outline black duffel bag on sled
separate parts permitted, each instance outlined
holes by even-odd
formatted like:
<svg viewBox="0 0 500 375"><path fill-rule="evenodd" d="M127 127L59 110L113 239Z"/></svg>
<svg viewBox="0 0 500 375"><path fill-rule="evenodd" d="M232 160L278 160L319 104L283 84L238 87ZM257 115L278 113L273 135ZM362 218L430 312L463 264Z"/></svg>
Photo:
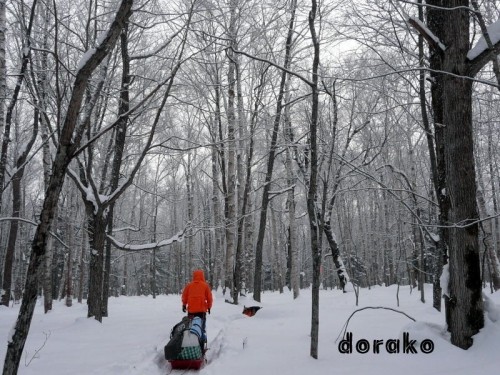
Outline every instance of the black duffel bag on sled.
<svg viewBox="0 0 500 375"><path fill-rule="evenodd" d="M206 342L206 334L204 328L204 323L201 318L190 315L182 319L182 321L174 326L171 331L170 340L164 348L165 355L165 359L169 361L173 369L200 369L205 362Z"/></svg>
<svg viewBox="0 0 500 375"><path fill-rule="evenodd" d="M170 341L167 344L164 349L165 359L168 360L172 360L177 359L182 350L183 332L190 327L190 320L188 317L184 317L181 322L177 323L172 329L170 337Z"/></svg>

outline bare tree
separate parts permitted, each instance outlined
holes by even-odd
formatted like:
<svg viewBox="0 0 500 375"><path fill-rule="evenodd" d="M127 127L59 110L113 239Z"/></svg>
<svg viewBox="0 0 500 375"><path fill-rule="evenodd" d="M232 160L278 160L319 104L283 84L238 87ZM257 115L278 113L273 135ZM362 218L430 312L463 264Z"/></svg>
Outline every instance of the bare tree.
<svg viewBox="0 0 500 375"><path fill-rule="evenodd" d="M46 248L46 242L53 218L53 210L57 203L64 180L66 170L80 142L81 134L74 135L74 131L77 126L80 109L88 81L93 72L105 58L116 42L123 26L128 20L131 14L133 0L123 0L107 32L99 45L88 54L81 58L81 66L76 75L59 140L59 144L54 161L52 174L40 217L40 223L37 228L32 245L32 249L21 307L11 340L9 341L3 369L3 375L13 375L17 373L24 346L29 330L36 302L39 270Z"/></svg>
<svg viewBox="0 0 500 375"><path fill-rule="evenodd" d="M282 120L283 104L288 74L287 71L290 65L295 18L296 2L291 4L290 13L290 19L288 27L287 36L285 43L285 51L283 67L281 74L278 95L276 103L276 108L273 123L273 128L271 136L270 147L263 189L259 219L259 226L255 254L255 265L254 288L253 298L257 301L261 302L262 278L263 244L267 221L267 210L269 203L269 195L273 173L280 124Z"/></svg>

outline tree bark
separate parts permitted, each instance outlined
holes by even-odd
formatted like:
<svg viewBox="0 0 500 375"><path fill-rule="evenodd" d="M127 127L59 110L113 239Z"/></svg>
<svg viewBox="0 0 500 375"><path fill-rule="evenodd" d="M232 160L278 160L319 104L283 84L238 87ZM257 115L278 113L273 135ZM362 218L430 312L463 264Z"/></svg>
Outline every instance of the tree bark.
<svg viewBox="0 0 500 375"><path fill-rule="evenodd" d="M320 57L320 45L318 37L316 33L315 23L317 11L317 0L312 0L312 5L308 20L314 52L313 51L312 82L311 88L312 94L312 101L311 116L309 128L310 152L310 175L307 196L307 210L309 219L311 252L312 262L312 301L311 324L311 336L310 355L317 360L318 356L319 326L319 296L321 261L321 250L319 246L319 241L320 233L317 221L317 209L316 205L317 197L317 181L318 167L317 144L317 131L319 107L318 72Z"/></svg>
<svg viewBox="0 0 500 375"><path fill-rule="evenodd" d="M429 63L431 71L431 100L433 112L434 132L434 140L429 126L425 128L431 164L431 171L433 183L439 207L438 226L439 239L436 245L436 259L433 272L434 277L433 284L433 305L439 312L441 309L441 288L439 279L442 271L443 265L447 263L448 256L449 236L448 221L449 200L446 190L446 176L445 159L443 97L444 90L443 83L444 76L439 73L443 68L443 57L441 51L434 49L430 55ZM445 26L443 16L443 11L439 8L442 4L442 0L431 0L427 2L435 7L431 7L427 9L427 21L429 29L436 35L440 36L443 35ZM445 306L449 298L445 295ZM446 315L450 309L446 308ZM428 125L424 121L424 126Z"/></svg>
<svg viewBox="0 0 500 375"><path fill-rule="evenodd" d="M297 179L294 171L291 146L286 147L286 160L287 184L290 188L287 194L288 226L288 249L290 268L289 280L294 299L298 298L300 294L299 261L299 254L297 230L297 224L295 218L296 213L295 190L295 186ZM285 137L286 141L289 145L293 145L293 137L291 120L287 106L285 110Z"/></svg>
<svg viewBox="0 0 500 375"><path fill-rule="evenodd" d="M72 269L74 241L74 229L73 222L71 216L70 216L74 209L73 202L73 192L70 192L69 195L68 204L69 208L67 218L66 228L68 235L68 245L66 263L66 271L64 276L63 274L63 278L65 278L65 287L63 292L63 296L65 299L65 305L70 308L72 305L73 282L72 277L73 276Z"/></svg>
<svg viewBox="0 0 500 375"><path fill-rule="evenodd" d="M116 128L114 143L114 150L110 181L110 191L113 192L117 189L120 181L120 172L126 140L127 132L127 127L129 120L130 100L129 96L130 86L130 58L128 50L128 23L126 23L123 28L120 35L120 46L122 66L122 71L119 108L118 112L119 122ZM102 294L101 308L103 317L108 317L108 305L111 269L111 245L110 241L106 241ZM109 206L106 225L108 234L112 234L114 218L114 202Z"/></svg>
<svg viewBox="0 0 500 375"><path fill-rule="evenodd" d="M90 250L89 281L89 292L87 301L88 307L88 317L93 317L100 322L102 322L103 314L102 306L103 286L104 256L104 247L106 236L105 228L106 228L107 219L103 213L99 212L95 213L93 205L86 204L87 207L88 227Z"/></svg>
<svg viewBox="0 0 500 375"><path fill-rule="evenodd" d="M242 288L244 277L243 279L244 265L244 226L247 221L251 220L251 216L247 217L246 218L248 205L250 197L251 179L251 171L254 147L254 129L252 125L250 133L250 142L245 167L245 174L244 185L242 195L243 200L237 227L237 241L235 257L236 261L235 264L233 280L234 280L234 284L232 293L233 303L238 305L238 298Z"/></svg>
<svg viewBox="0 0 500 375"><path fill-rule="evenodd" d="M236 13L238 4L238 0L230 0L230 17L228 35L231 49L228 51L229 63L229 67L227 75L228 83L227 124L227 144L228 148L227 155L227 190L225 200L225 207L226 221L225 225L226 241L225 274L225 283L224 292L227 288L230 292L233 290L234 264L237 237L236 228L237 211L236 206L237 191L236 180L236 142L235 138L236 130L235 99L235 83L236 85L234 53L232 51L236 45Z"/></svg>
<svg viewBox="0 0 500 375"><path fill-rule="evenodd" d="M443 114L446 184L446 194L449 198L448 219L454 226L450 229L449 244L449 312L447 321L451 334L451 343L466 350L474 343L472 337L484 326L478 234L478 214L476 196L472 119L472 80L466 56L469 49L469 37L470 15L467 9L470 1L464 0L447 1L446 7L453 8L443 11L444 26L442 35L437 35L448 47L443 53L443 70L453 74L443 76Z"/></svg>
<svg viewBox="0 0 500 375"><path fill-rule="evenodd" d="M4 123L7 90L6 75L6 33L7 29L6 24L6 0L0 0L0 133L3 133L5 122ZM1 206L0 209L1 212Z"/></svg>
<svg viewBox="0 0 500 375"><path fill-rule="evenodd" d="M211 150L212 160L212 204L214 235L214 254L213 259L215 263L210 265L213 269L212 275L213 279L209 282L213 287L217 288L221 273L219 270L219 266L221 258L221 254L223 249L223 234L219 227L222 223L221 216L221 209L219 187L218 181L220 180L218 164L218 155L215 146Z"/></svg>

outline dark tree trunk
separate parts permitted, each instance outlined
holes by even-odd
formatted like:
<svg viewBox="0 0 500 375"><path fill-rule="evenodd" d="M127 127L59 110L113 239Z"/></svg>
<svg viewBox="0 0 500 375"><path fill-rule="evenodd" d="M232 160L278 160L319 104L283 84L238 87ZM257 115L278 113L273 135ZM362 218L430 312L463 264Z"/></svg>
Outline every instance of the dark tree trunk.
<svg viewBox="0 0 500 375"><path fill-rule="evenodd" d="M310 125L309 127L310 133L309 137L310 141L310 172L309 185L307 195L307 209L310 227L311 254L312 260L312 302L311 325L311 336L310 355L317 360L318 356L319 324L319 293L320 281L321 259L321 250L319 246L319 238L320 234L316 212L318 162L317 149L317 129L319 109L318 70L319 65L320 45L315 26L315 21L317 10L317 4L316 0L312 0L312 7L309 16L309 28L314 49L312 72L312 83L311 87L312 95L312 104Z"/></svg>
<svg viewBox="0 0 500 375"><path fill-rule="evenodd" d="M229 62L228 76L227 125L227 187L225 199L225 217L226 221L225 226L226 246L224 293L228 289L231 294L234 282L233 280L234 260L236 245L236 220L237 216L236 207L237 189L236 182L236 139L235 141L236 129L235 100L235 89L236 79L235 75L236 63L233 51L236 47L237 28L236 23L238 0L230 0L230 19L228 36L231 48L228 52Z"/></svg>
<svg viewBox="0 0 500 375"><path fill-rule="evenodd" d="M259 224L258 235L256 245L255 269L254 282L254 293L253 297L255 301L261 302L262 280L263 247L267 218L267 210L269 203L269 193L271 186L277 143L278 133L282 115L283 105L283 101L287 79L287 71L282 70L280 84L277 100L275 117L274 118L269 155L268 160L262 195L262 201L259 219ZM286 41L284 63L284 68L288 69L290 62L290 58L294 28L295 16L295 5L293 5L291 11L291 16Z"/></svg>
<svg viewBox="0 0 500 375"><path fill-rule="evenodd" d="M102 322L103 313L102 309L103 301L103 282L104 260L105 231L107 220L102 212L98 212L96 215L93 211L95 206L91 205L87 208L90 251L89 280L89 292L87 301L88 307L88 317L93 317L98 321Z"/></svg>
<svg viewBox="0 0 500 375"><path fill-rule="evenodd" d="M215 115L218 138L222 145L218 150L219 170L220 168L221 179L220 177L222 192L224 199L224 220L227 216L228 204L227 181L226 174L226 155L224 146L222 143L224 139L222 121L221 106L221 102L220 81L218 75L215 88L215 101L216 111ZM218 249L221 255L220 259L221 267L219 274L219 277L223 288L225 288L225 268L223 265L223 251L222 246L224 245L225 231L220 230L220 249Z"/></svg>
<svg viewBox="0 0 500 375"><path fill-rule="evenodd" d="M445 80L444 89L446 93L444 104L444 114L446 156L447 192L450 198L449 221L459 225L450 230L449 256L450 278L449 290L450 294L449 308L450 312L448 323L453 344L465 349L471 346L473 341L472 337L484 326L482 299L478 233L475 174L473 150L472 121L472 81L451 76L447 76ZM454 64L458 59L452 55L450 63ZM447 71L457 71L452 68ZM467 18L468 26L468 15L461 18Z"/></svg>
<svg viewBox="0 0 500 375"><path fill-rule="evenodd" d="M436 259L433 271L433 305L439 312L441 309L441 299L442 289L440 283L440 276L442 271L443 265L447 263L448 256L449 232L447 226L449 222L448 217L449 201L446 191L445 147L444 142L443 111L443 75L437 72L442 70L443 57L441 51L434 49L431 53L429 62L431 70L431 98L433 111L434 133L434 140L429 126L425 128L426 132L430 157L433 183L439 207L438 226L439 239L436 245ZM443 18L443 11L439 8L442 4L442 0L432 0L427 3L438 8L431 7L427 9L427 20L429 29L436 35L443 35L445 25ZM447 304L448 297L445 297L445 304Z"/></svg>
<svg viewBox="0 0 500 375"><path fill-rule="evenodd" d="M348 281L347 271L343 262L340 256L340 251L337 243L334 237L333 232L331 227L330 216L324 221L323 228L323 233L324 233L330 248L332 257L337 273L339 280L340 288L345 292L345 287Z"/></svg>
<svg viewBox="0 0 500 375"><path fill-rule="evenodd" d="M238 304L238 298L242 289L244 277L243 275L245 263L244 262L244 226L247 220L252 220L252 216L246 217L248 210L250 196L251 180L251 175L254 147L254 128L255 124L252 119L251 124L249 146L247 152L247 157L245 167L245 181L243 193L243 201L237 227L237 241L235 257L236 261L235 264L233 280L234 284L232 295L234 304Z"/></svg>
<svg viewBox="0 0 500 375"><path fill-rule="evenodd" d="M130 108L129 89L130 91L130 59L128 51L128 24L125 24L120 36L120 42L122 62L122 78L120 94L120 103L118 115L120 119L116 129L115 137L114 154L112 165L110 188L111 192L115 191L118 187L120 179L120 172L126 140L127 128L129 117L127 114ZM108 307L109 289L111 269L111 243L107 240L105 251L105 258L102 293L102 317L108 317ZM106 226L107 226L108 234L112 234L114 211L114 202L109 207Z"/></svg>
<svg viewBox="0 0 500 375"><path fill-rule="evenodd" d="M450 314L448 323L451 333L451 339L453 344L465 349L472 345L472 336L479 332L484 323L481 289L481 281L478 234L478 215L476 201L476 190L472 134L472 81L448 76L445 80L446 99L444 105L444 113L446 156L447 191L450 199L449 221L459 225L450 229L450 247L449 251L450 277L449 291L450 295Z"/></svg>
<svg viewBox="0 0 500 375"><path fill-rule="evenodd" d="M73 230L74 230L70 215L67 215L67 221L66 225L68 236L68 244L66 264L66 270L65 275L61 276L65 278L65 285L62 297L65 298L65 304L68 308L72 306L72 294L73 290L72 285L72 264L73 260L72 257L74 244L73 241ZM68 204L71 209L75 209L72 203L72 197L70 192L70 196Z"/></svg>
<svg viewBox="0 0 500 375"><path fill-rule="evenodd" d="M446 195L449 199L448 220L454 225L449 231L449 270L450 274L447 309L447 321L453 344L464 349L469 348L473 342L472 338L484 325L482 298L478 233L478 212L476 200L476 186L474 160L472 118L472 74L466 57L469 49L469 36L470 16L468 0L447 1L444 6L454 9L441 11L439 15L442 21L440 33L436 34L447 48L442 52L442 70L453 74L442 75L442 117L444 157L446 180Z"/></svg>
<svg viewBox="0 0 500 375"><path fill-rule="evenodd" d="M24 164L35 141L38 133L38 118L39 114L38 110L35 110L32 136L22 153L18 158L16 162L16 168L17 170L12 177L12 218L19 218L20 216L22 201L22 190L21 183L25 169ZM6 253L4 261L3 276L3 281L2 286L3 292L0 303L5 306L9 305L12 286L12 274L19 224L18 220L12 220L10 223L10 227L8 236Z"/></svg>
<svg viewBox="0 0 500 375"><path fill-rule="evenodd" d="M245 182L243 196L243 201L237 228L237 243L235 255L235 263L233 281L234 284L232 293L233 303L238 305L238 298L242 288L242 279L243 281L242 273L244 264L243 263L243 230L245 221L251 219L251 217L245 219L249 197L251 182L251 166L253 155L253 129L250 138L250 144L247 157Z"/></svg>
<svg viewBox="0 0 500 375"><path fill-rule="evenodd" d="M1 297L1 304L5 306L9 306L10 297L12 292L12 275L17 237L19 224L18 220L12 220L10 223L10 227L8 235L7 246L3 270L3 281L2 285L3 293ZM21 201L21 177L18 172L16 176L12 180L12 217L17 219L20 215Z"/></svg>

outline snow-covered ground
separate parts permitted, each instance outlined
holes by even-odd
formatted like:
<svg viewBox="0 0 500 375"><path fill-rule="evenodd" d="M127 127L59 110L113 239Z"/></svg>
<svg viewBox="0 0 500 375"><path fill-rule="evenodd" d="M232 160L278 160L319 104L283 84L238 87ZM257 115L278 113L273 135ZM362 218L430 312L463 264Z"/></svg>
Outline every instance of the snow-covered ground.
<svg viewBox="0 0 500 375"><path fill-rule="evenodd" d="M495 322L487 318L485 328L475 337L475 344L468 352L452 346L444 329L444 316L433 309L431 303L431 289L429 285L426 290L427 304L421 304L418 291L403 287L399 291L400 306L397 306L396 287L380 287L360 291L360 304L356 308L354 293L343 294L338 291L322 290L320 296L320 327L319 360L309 357L311 295L309 290L302 290L300 298L294 301L290 293L264 293L261 310L252 319L242 314L242 305L256 305L250 298L243 299L241 307L225 303L222 294L214 293L215 301L208 323L209 350L207 354L208 364L197 373L201 375L233 375L278 374L295 375L368 374L373 375L395 373L407 375L438 374L469 375L473 374L496 375L500 374L500 319ZM171 371L170 365L163 359L163 347L167 343L171 327L182 318L180 297L176 295L156 297L123 297L110 299L110 317L105 319L103 325L86 317L86 305L76 304L69 309L61 303L55 304L53 311L45 316L41 302L37 307L19 373L23 375L91 375L152 375L185 372L180 370ZM415 323L405 316L392 311L367 309L356 313L351 319L346 330L353 335L353 354L339 353L338 336L352 312L366 306L382 306L401 310L416 319ZM0 308L0 354L3 365L8 334L17 316L19 305L12 308ZM490 299L490 318L495 319L500 317L500 293L490 294L485 291ZM416 340L414 354L403 354L403 332L409 333L409 340ZM400 353L388 354L385 345L388 339L400 340ZM370 351L365 354L356 353L356 341L366 339L370 344ZM425 355L419 346L425 339L433 341L434 351ZM373 340L384 340L379 349L379 355L373 352ZM392 341L389 346L395 348L397 341Z"/></svg>

